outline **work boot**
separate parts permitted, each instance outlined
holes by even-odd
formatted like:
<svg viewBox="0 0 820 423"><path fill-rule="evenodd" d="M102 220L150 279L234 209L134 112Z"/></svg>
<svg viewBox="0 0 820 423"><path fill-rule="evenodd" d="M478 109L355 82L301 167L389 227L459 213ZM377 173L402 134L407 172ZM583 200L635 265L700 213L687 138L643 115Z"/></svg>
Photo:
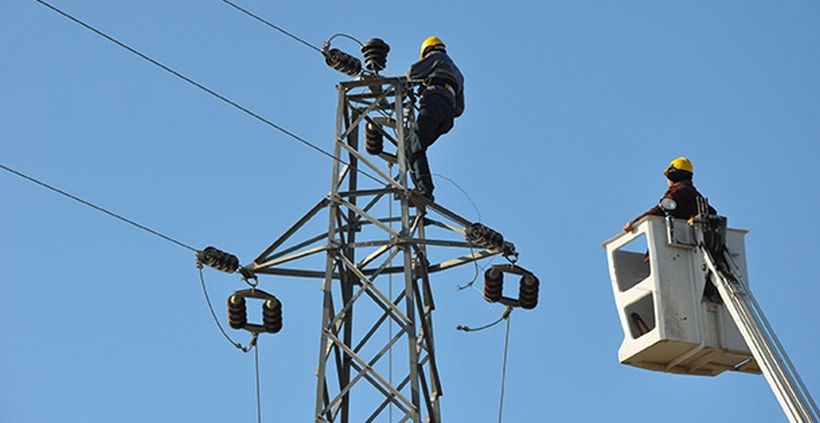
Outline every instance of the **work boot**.
<svg viewBox="0 0 820 423"><path fill-rule="evenodd" d="M411 177L415 186L414 192L432 201L433 201L433 191L434 187L430 170L427 158L425 154L422 152L411 156Z"/></svg>
<svg viewBox="0 0 820 423"><path fill-rule="evenodd" d="M417 187L410 191L412 195L422 197L426 199L430 202L434 202L434 197L432 193L430 192L424 191Z"/></svg>

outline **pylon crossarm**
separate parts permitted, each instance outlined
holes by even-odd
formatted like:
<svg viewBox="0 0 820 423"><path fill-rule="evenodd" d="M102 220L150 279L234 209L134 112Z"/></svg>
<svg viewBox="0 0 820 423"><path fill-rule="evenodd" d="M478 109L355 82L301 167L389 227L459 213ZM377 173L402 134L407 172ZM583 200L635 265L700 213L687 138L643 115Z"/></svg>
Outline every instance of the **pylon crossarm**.
<svg viewBox="0 0 820 423"><path fill-rule="evenodd" d="M466 249L473 248L473 244L469 243L465 241L459 241L443 240L433 239L411 238L406 242L413 244L432 246L446 247L461 248Z"/></svg>
<svg viewBox="0 0 820 423"><path fill-rule="evenodd" d="M301 269L277 268L262 268L264 269L255 270L254 273L257 274L294 277L308 278L319 279L323 279L326 275L324 272L315 270ZM334 277L338 276L336 273Z"/></svg>
<svg viewBox="0 0 820 423"><path fill-rule="evenodd" d="M466 249L475 248L474 244L462 241L443 240L416 238L412 238L399 242L392 240L379 240L357 241L358 242L343 244L349 248L371 247L380 246L394 246L400 244L404 245L413 244L432 246L457 248ZM498 254L502 250L496 250Z"/></svg>
<svg viewBox="0 0 820 423"><path fill-rule="evenodd" d="M466 234L466 229L462 226L456 226L425 217L424 222L425 226L433 226L437 227L457 233L464 235Z"/></svg>
<svg viewBox="0 0 820 423"><path fill-rule="evenodd" d="M446 270L463 265L475 262L500 254L500 251L482 250L474 251L467 255L441 262L441 263L428 266L428 273L434 273Z"/></svg>
<svg viewBox="0 0 820 423"><path fill-rule="evenodd" d="M254 262L260 262L266 260L266 256L267 256L292 236L321 210L322 210L328 205L328 198L323 198L301 218L276 240L255 259Z"/></svg>
<svg viewBox="0 0 820 423"><path fill-rule="evenodd" d="M445 208L437 203L431 203L426 207L436 212L442 216L448 218L453 221L459 224L463 228L464 228L472 224L472 222Z"/></svg>
<svg viewBox="0 0 820 423"><path fill-rule="evenodd" d="M254 264L259 267L253 267L253 272L258 272L257 268L265 268L272 267L286 263L306 257L319 253L327 251L329 247L325 245L321 245L305 250L298 252L298 253L270 260L260 264Z"/></svg>
<svg viewBox="0 0 820 423"><path fill-rule="evenodd" d="M282 263L276 260L301 249L327 239L329 234L326 231L302 242L267 256L261 259L259 258L249 265L245 267L255 273L258 269L272 266L274 261L278 264ZM348 231L349 227L346 223L337 225L336 234L342 236ZM328 245L321 246L326 250ZM362 224L367 222L358 222Z"/></svg>
<svg viewBox="0 0 820 423"><path fill-rule="evenodd" d="M264 258L264 261L257 261L256 263L259 267L263 267L267 262L287 255L314 244L320 241L326 240L328 236L327 231L319 234L304 241L282 250L274 253ZM346 228L342 228L339 230L343 230Z"/></svg>

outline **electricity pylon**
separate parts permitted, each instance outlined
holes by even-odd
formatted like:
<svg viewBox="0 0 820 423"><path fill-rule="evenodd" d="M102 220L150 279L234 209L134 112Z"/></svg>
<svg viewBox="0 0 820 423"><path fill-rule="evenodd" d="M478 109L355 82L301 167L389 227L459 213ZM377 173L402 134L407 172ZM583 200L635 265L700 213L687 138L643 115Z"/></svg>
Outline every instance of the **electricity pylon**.
<svg viewBox="0 0 820 423"><path fill-rule="evenodd" d="M437 422L441 420L439 401L442 391L436 360L432 315L435 305L430 280L432 274L500 254L514 263L517 256L514 245L504 241L501 235L480 224L471 222L439 205L412 193L408 187L407 140L414 135L415 120L413 84L404 78L391 78L369 75L360 79L340 83L330 192L241 272L246 275L264 274L322 278L323 304L316 393L315 422L385 421L388 415L391 421ZM304 239L296 236L327 211L327 231ZM393 293L393 275L399 284Z"/></svg>

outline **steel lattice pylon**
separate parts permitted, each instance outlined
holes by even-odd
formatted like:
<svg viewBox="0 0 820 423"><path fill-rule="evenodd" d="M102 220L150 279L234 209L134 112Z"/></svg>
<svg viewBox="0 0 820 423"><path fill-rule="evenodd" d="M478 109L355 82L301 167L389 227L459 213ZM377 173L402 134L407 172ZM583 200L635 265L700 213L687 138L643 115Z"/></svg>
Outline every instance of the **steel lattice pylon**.
<svg viewBox="0 0 820 423"><path fill-rule="evenodd" d="M315 422L389 421L440 422L439 398L442 393L436 361L432 314L435 307L430 282L431 274L499 254L511 258L516 256L514 246L507 241L490 245L470 236L471 222L437 204L414 195L409 191L405 140L414 135L415 118L413 84L404 79L369 76L362 79L340 83L331 188L329 194L316 205L243 270L247 273L322 278L323 306L316 395ZM386 148L378 154L368 156L360 146L360 128L368 123L372 135L379 134ZM327 210L328 232L305 238L296 236ZM398 290L392 292L395 275Z"/></svg>

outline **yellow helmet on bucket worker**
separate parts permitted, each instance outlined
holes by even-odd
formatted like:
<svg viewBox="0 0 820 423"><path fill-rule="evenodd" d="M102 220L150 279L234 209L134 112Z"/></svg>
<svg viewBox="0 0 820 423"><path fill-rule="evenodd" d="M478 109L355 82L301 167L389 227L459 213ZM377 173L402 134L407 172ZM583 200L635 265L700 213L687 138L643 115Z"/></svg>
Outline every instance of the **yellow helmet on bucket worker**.
<svg viewBox="0 0 820 423"><path fill-rule="evenodd" d="M425 51L429 48L437 46L445 47L444 41L435 36L431 36L424 40L421 46L420 53L420 59L424 58Z"/></svg>
<svg viewBox="0 0 820 423"><path fill-rule="evenodd" d="M670 172L677 171L684 171L693 174L693 166L691 162L688 158L684 157L679 157L672 160L669 165L664 172L664 175L668 176Z"/></svg>

